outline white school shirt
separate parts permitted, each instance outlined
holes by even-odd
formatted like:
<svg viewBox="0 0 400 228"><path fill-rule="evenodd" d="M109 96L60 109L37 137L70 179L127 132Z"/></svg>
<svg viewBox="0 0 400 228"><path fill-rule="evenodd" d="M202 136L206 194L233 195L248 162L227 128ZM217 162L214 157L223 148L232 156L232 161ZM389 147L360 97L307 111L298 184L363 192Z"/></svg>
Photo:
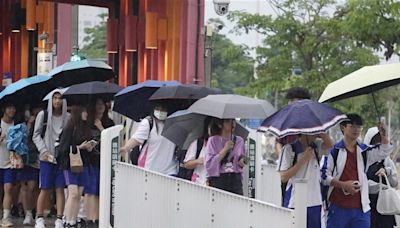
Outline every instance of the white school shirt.
<svg viewBox="0 0 400 228"><path fill-rule="evenodd" d="M139 162L146 155L144 168L150 170L162 173L168 175L176 175L178 170L177 168L178 166L174 153L175 149L175 145L161 134L164 125L161 121L158 125L157 122L153 117L153 126L149 135L150 126L149 121L145 118L140 122L138 127L132 137L133 138L142 144L147 139L146 145L142 145L144 146L139 157Z"/></svg>
<svg viewBox="0 0 400 228"><path fill-rule="evenodd" d="M6 136L0 143L0 168L3 169L11 168L10 153L6 146L6 143L9 130L10 127L14 126L14 123L9 124L1 120L1 135L5 135Z"/></svg>
<svg viewBox="0 0 400 228"><path fill-rule="evenodd" d="M294 176L288 180L286 190L285 198L290 197L288 208L295 208L295 196L294 198L295 190L295 179L307 179L307 207L310 207L322 205L322 200L320 182L320 167L317 159L313 157L308 163L304 164ZM292 167L293 162L294 158L294 153L291 144L286 144L283 148L278 164L277 171L285 171ZM320 140L315 141L318 148L319 156L324 152L321 148L323 142ZM304 156L304 152L302 152L297 154L297 162Z"/></svg>
<svg viewBox="0 0 400 228"><path fill-rule="evenodd" d="M205 185L207 180L206 174L207 176L206 170L203 163L202 165L197 165L193 172L192 181L201 185ZM188 161L196 159L197 147L197 139L190 144L190 145L187 151L184 161L184 163L188 162ZM205 146L203 146L201 150L198 158L203 158L204 160L205 154Z"/></svg>

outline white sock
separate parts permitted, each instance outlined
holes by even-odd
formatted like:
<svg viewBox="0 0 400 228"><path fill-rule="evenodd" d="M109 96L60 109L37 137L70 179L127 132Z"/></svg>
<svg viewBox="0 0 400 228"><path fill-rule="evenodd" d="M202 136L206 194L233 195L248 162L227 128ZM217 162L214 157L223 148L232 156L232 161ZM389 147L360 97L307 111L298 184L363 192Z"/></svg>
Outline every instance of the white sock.
<svg viewBox="0 0 400 228"><path fill-rule="evenodd" d="M67 221L67 224L71 225L75 225L76 223L76 221Z"/></svg>
<svg viewBox="0 0 400 228"><path fill-rule="evenodd" d="M9 209L4 209L3 212L3 218L9 218L10 216L11 211L10 213L11 210Z"/></svg>
<svg viewBox="0 0 400 228"><path fill-rule="evenodd" d="M25 215L25 216L29 216L28 215L32 217L33 217L32 210L26 210Z"/></svg>

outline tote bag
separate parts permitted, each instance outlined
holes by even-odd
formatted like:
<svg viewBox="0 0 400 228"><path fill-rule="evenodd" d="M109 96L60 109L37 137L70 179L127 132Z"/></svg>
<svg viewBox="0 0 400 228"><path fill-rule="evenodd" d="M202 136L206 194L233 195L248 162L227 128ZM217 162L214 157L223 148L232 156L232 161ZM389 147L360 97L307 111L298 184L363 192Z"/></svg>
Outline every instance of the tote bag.
<svg viewBox="0 0 400 228"><path fill-rule="evenodd" d="M77 147L76 153L73 153L72 146L70 146L70 151L69 155L70 159L70 166L71 172L80 173L78 172L83 172L83 163L80 152L79 148Z"/></svg>
<svg viewBox="0 0 400 228"><path fill-rule="evenodd" d="M398 192L393 188L391 187L387 177L385 174L384 177L386 180L387 185L382 184L382 178L380 175L379 180L379 193L377 203L377 210L380 214L385 215L393 215L400 214L400 196Z"/></svg>

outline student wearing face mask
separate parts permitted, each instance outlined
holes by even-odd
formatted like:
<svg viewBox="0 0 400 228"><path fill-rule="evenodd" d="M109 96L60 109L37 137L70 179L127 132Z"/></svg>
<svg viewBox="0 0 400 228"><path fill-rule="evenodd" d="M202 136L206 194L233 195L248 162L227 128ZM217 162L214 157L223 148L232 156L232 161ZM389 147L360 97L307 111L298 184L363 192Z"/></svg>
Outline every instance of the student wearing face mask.
<svg viewBox="0 0 400 228"><path fill-rule="evenodd" d="M155 104L153 113L152 113L151 117L144 118L140 123L136 131L131 138L120 150L121 156L129 152L134 148L138 146L142 146L138 161L138 166L143 167L150 170L159 172L168 175L176 175L178 164L174 154L175 146L171 141L161 135L164 126L164 122L168 115L167 108L161 104Z"/></svg>

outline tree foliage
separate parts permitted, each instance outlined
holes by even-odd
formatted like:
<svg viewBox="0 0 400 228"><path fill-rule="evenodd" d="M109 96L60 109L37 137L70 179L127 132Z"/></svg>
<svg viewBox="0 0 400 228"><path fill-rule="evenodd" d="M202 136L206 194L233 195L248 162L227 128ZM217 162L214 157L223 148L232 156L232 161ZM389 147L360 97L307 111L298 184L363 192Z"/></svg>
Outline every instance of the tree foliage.
<svg viewBox="0 0 400 228"><path fill-rule="evenodd" d="M101 20L100 24L97 25L92 28L85 28L85 33L88 35L84 37L84 42L88 43L79 51L79 52L89 59L103 59L107 58L106 47L106 19L108 15L103 13L98 16L102 19Z"/></svg>
<svg viewBox="0 0 400 228"><path fill-rule="evenodd" d="M400 41L400 2L396 0L350 0L341 10L345 19L345 30L352 38L358 41L358 45L371 47L378 51L383 51L387 61L393 54L399 55L398 45Z"/></svg>
<svg viewBox="0 0 400 228"><path fill-rule="evenodd" d="M248 85L248 83L252 80L254 73L254 60L250 56L248 52L248 48L242 45L236 45L224 35L215 33L212 38L213 39L212 62L212 87L220 88L223 92L232 93L235 91L240 91L240 89ZM223 26L223 22L218 19L210 19L207 24L218 24Z"/></svg>

